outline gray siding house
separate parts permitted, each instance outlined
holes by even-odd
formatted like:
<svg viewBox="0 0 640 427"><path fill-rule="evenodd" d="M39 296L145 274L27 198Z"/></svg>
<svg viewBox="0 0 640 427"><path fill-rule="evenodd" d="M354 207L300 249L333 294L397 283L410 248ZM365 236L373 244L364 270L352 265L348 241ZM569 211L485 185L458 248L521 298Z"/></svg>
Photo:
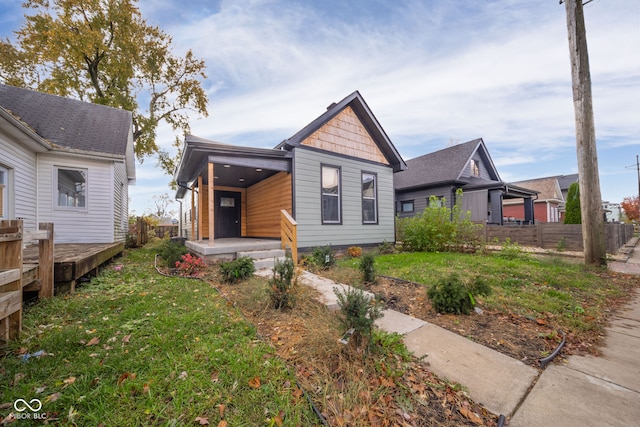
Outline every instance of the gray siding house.
<svg viewBox="0 0 640 427"><path fill-rule="evenodd" d="M128 228L128 185L135 182L135 162L133 146L132 117L130 112L113 108L0 84L0 219L23 219L26 229L36 229L41 222L54 223L54 243L107 243L124 242Z"/></svg>
<svg viewBox="0 0 640 427"><path fill-rule="evenodd" d="M360 94L356 91L337 103L294 135L271 149L233 146L192 136L186 136L182 159L174 176L178 186L176 198L185 200L181 226L188 238L202 245L215 245L215 239L232 238L280 238L281 211L285 211L297 222L297 246L303 248L330 245L339 246L377 244L386 241L394 241L394 205L393 174L406 168L405 163Z"/></svg>
<svg viewBox="0 0 640 427"><path fill-rule="evenodd" d="M462 207L464 211L471 211L471 220L493 224L503 224L503 199L522 198L525 204L525 219L528 224L534 222L533 200L537 192L503 182L500 178L483 140L479 138L406 161L407 169L394 175L394 181L396 214L401 217L411 217L425 210L433 196L438 199L437 203L443 203L450 208L455 205L457 190L463 190Z"/></svg>

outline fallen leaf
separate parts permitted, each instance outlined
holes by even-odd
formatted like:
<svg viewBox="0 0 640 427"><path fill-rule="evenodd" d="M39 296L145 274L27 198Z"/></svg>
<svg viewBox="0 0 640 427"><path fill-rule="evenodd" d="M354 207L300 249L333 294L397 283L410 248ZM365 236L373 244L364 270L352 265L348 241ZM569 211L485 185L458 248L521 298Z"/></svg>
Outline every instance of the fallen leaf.
<svg viewBox="0 0 640 427"><path fill-rule="evenodd" d="M129 334L127 335L122 338L122 342L125 343L129 343L129 342L131 338L131 334Z"/></svg>
<svg viewBox="0 0 640 427"><path fill-rule="evenodd" d="M466 418L478 425L483 425L483 422L481 418L469 409L465 407L461 407L463 408L459 408L459 412Z"/></svg>
<svg viewBox="0 0 640 427"><path fill-rule="evenodd" d="M228 424L226 420L221 420L218 424L218 426L216 427L227 427Z"/></svg>
<svg viewBox="0 0 640 427"><path fill-rule="evenodd" d="M546 321L542 319L536 319L536 323L540 325L546 325Z"/></svg>
<svg viewBox="0 0 640 427"><path fill-rule="evenodd" d="M13 384L15 385L16 384L24 378L25 378L26 375L23 373L16 373L14 376Z"/></svg>
<svg viewBox="0 0 640 427"><path fill-rule="evenodd" d="M256 376L256 377L251 378L248 383L250 387L255 389L260 388L261 384L260 378Z"/></svg>
<svg viewBox="0 0 640 427"><path fill-rule="evenodd" d="M218 407L220 416L220 418L224 418L225 406L224 404L220 404Z"/></svg>
<svg viewBox="0 0 640 427"><path fill-rule="evenodd" d="M58 400L61 396L61 392L57 392L50 395L46 398L44 403L50 402L54 402Z"/></svg>
<svg viewBox="0 0 640 427"><path fill-rule="evenodd" d="M122 385L123 382L128 379L135 379L137 374L129 372L124 372L119 378L117 382L118 385Z"/></svg>
<svg viewBox="0 0 640 427"><path fill-rule="evenodd" d="M63 381L64 385L65 383L65 387L70 385L76 382L76 377L72 377L74 376L68 378L64 380Z"/></svg>
<svg viewBox="0 0 640 427"><path fill-rule="evenodd" d="M183 380L187 378L188 374L186 371L182 371L178 377L178 379L182 379Z"/></svg>
<svg viewBox="0 0 640 427"><path fill-rule="evenodd" d="M98 337L94 337L88 342L87 342L86 346L91 346L96 345L100 343L100 339Z"/></svg>
<svg viewBox="0 0 640 427"><path fill-rule="evenodd" d="M209 422L207 418L203 417L196 417L194 421L199 423L199 425L209 425Z"/></svg>
<svg viewBox="0 0 640 427"><path fill-rule="evenodd" d="M144 384L143 387L143 394L149 394L150 392L150 384Z"/></svg>

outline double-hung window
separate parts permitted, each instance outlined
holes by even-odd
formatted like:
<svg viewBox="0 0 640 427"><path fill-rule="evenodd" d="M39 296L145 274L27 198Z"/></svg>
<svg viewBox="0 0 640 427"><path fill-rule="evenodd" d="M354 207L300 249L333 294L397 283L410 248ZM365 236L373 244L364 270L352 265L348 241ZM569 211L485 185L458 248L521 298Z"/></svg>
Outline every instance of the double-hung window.
<svg viewBox="0 0 640 427"><path fill-rule="evenodd" d="M341 170L339 167L322 165L321 169L322 195L322 224L341 224Z"/></svg>
<svg viewBox="0 0 640 427"><path fill-rule="evenodd" d="M377 175L373 173L363 172L362 175L362 218L363 224L377 224L378 220L377 215Z"/></svg>
<svg viewBox="0 0 640 427"><path fill-rule="evenodd" d="M55 173L57 196L57 207L62 208L74 208L83 210L87 208L87 170L78 168L68 168L56 167Z"/></svg>

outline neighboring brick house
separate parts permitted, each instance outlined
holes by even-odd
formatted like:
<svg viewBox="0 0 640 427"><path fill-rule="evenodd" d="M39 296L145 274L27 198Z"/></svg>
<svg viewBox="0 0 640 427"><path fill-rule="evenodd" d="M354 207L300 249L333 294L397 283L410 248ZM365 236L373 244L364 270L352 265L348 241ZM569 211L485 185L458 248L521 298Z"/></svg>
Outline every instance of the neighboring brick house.
<svg viewBox="0 0 640 427"><path fill-rule="evenodd" d="M540 178L516 182L513 184L534 190L538 192L538 196L534 201L534 207L536 222L563 222L566 199L569 187L573 182L577 182L578 174L572 175L564 175ZM520 199L513 199L503 201L503 212L509 221L521 221L524 217L523 201Z"/></svg>

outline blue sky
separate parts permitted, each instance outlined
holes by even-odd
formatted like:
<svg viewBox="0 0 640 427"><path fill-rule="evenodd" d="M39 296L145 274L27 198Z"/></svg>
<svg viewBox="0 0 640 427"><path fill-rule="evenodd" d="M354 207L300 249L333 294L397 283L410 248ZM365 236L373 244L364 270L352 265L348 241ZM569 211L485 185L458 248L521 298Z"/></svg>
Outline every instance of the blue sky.
<svg viewBox="0 0 640 427"><path fill-rule="evenodd" d="M138 3L144 18L172 35L177 53L191 48L207 65L205 86L210 99L208 118L192 117L192 134L226 143L269 148L295 133L323 112L328 105L358 89L403 157L408 159L482 136L503 181L511 182L545 176L576 173L575 128L565 10L556 0L421 0L320 0L246 0L208 1L142 0ZM638 176L634 165L640 149L640 0L595 0L585 6L602 199L614 202L638 193ZM163 175L152 158L137 168L137 184L130 188L132 211L140 215L153 205L152 195L174 194L168 187L169 177ZM22 22L21 1L0 0L0 36L9 38ZM166 127L159 128L158 142L168 148L175 138Z"/></svg>

